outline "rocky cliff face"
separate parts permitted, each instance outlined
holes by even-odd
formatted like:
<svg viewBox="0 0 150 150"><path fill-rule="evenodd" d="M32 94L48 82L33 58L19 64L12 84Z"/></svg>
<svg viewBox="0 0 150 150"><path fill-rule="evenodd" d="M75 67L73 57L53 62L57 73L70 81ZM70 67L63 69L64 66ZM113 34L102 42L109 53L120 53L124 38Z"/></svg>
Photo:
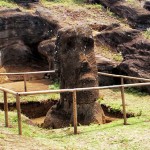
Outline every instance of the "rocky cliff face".
<svg viewBox="0 0 150 150"><path fill-rule="evenodd" d="M148 41L144 39L139 38L134 40L129 43L127 43L122 46L120 46L121 51L124 58L123 62L119 65L119 69L123 72L121 73L131 76L146 78L150 78L150 45L149 41ZM150 86L146 86L148 87L142 87L141 89L145 90L146 89L149 93L150 91ZM131 83L134 81L129 81L127 82ZM135 81L133 82L138 82L136 81Z"/></svg>
<svg viewBox="0 0 150 150"><path fill-rule="evenodd" d="M137 28L145 28L150 27L150 15L149 11L148 11L142 7L141 8L141 3L137 0L138 1L134 1L118 0L93 0L93 2L102 4L103 6L108 8L113 12L119 16L126 19L127 21L132 27Z"/></svg>
<svg viewBox="0 0 150 150"><path fill-rule="evenodd" d="M0 9L0 43L1 61L1 65L5 68L7 72L24 71L45 70L54 68L55 43L55 39L58 29L62 28L63 22L59 20L58 16L53 16L52 12L45 8L40 6L35 6L35 13L23 12L18 9ZM128 27L123 28L117 24L110 25L98 25L98 28L95 24L90 26L99 33L95 36L101 44L104 44L111 48L114 51L122 53L123 59L118 68L117 65L119 64L112 63L104 58L97 56L97 63L99 71L111 73L119 69L119 72L114 73L121 73L127 75L139 77L150 78L150 66L149 62L150 56L149 52L150 46L150 41L144 38L139 30L132 29ZM121 1L112 1L106 0L104 4L110 7L117 6L118 2L122 5L124 2L121 4ZM113 84L114 80L108 82L108 78L105 79L101 77L100 80L101 85L106 85ZM145 88L149 91L149 87Z"/></svg>
<svg viewBox="0 0 150 150"><path fill-rule="evenodd" d="M108 31L104 31L97 35L97 38L108 46L110 46L114 51L121 52L121 53L123 57L123 61L118 65L117 70L118 68L118 73L131 76L145 78L150 78L150 41L145 39L139 31L137 30L130 29L124 30L119 27ZM150 91L150 87L145 87L141 89L146 89L149 93ZM136 82L138 81L129 80L126 82L131 83Z"/></svg>
<svg viewBox="0 0 150 150"><path fill-rule="evenodd" d="M44 59L38 51L38 44L47 39L50 39L55 36L59 27L59 26L55 20L51 19L46 19L37 14L33 13L31 13L23 12L18 9L14 9L10 10L11 9L7 10L4 10L0 11L0 43L1 59L1 63L3 67L5 67L6 70L11 67L18 68L16 67L25 68L31 68L28 70L47 70L48 68L48 63L46 59Z"/></svg>

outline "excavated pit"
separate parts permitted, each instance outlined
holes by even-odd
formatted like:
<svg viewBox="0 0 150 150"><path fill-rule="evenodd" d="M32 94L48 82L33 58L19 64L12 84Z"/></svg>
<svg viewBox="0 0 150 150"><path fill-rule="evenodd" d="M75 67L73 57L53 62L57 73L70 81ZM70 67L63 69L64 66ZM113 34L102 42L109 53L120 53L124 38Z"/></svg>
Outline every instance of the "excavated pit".
<svg viewBox="0 0 150 150"><path fill-rule="evenodd" d="M34 101L28 102L21 102L21 112L30 119L30 122L31 124L41 126L44 122L45 117L48 110L58 102L58 100L54 100L50 99L51 100L45 100L38 102L39 101L32 102ZM105 114L106 119L106 123L109 123L115 120L123 118L123 115L121 111L115 111L109 107L105 105L102 104L101 106ZM9 112L10 111L16 111L16 103L14 102L10 103L8 103ZM0 110L4 110L4 104L2 103L0 103ZM127 117L134 117L134 114L127 114Z"/></svg>

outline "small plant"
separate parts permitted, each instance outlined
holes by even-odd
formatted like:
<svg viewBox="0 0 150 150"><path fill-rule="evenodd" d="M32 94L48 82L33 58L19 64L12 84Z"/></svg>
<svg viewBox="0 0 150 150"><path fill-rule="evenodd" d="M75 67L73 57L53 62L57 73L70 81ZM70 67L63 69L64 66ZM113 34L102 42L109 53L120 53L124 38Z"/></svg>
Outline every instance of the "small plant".
<svg viewBox="0 0 150 150"><path fill-rule="evenodd" d="M122 53L117 53L119 54L114 54L113 59L114 60L118 62L121 62L123 59L122 55L120 54Z"/></svg>
<svg viewBox="0 0 150 150"><path fill-rule="evenodd" d="M49 89L51 89L55 90L60 89L60 85L58 81L53 81L55 82L51 85L49 85Z"/></svg>
<svg viewBox="0 0 150 150"><path fill-rule="evenodd" d="M150 39L150 28L147 29L147 30L143 32L144 37L148 39Z"/></svg>
<svg viewBox="0 0 150 150"><path fill-rule="evenodd" d="M107 11L106 11L109 16L114 16L116 15L112 12L111 12L109 8L107 8Z"/></svg>
<svg viewBox="0 0 150 150"><path fill-rule="evenodd" d="M17 7L17 6L14 2L13 0L1 0L0 3L0 7L5 7L10 8Z"/></svg>

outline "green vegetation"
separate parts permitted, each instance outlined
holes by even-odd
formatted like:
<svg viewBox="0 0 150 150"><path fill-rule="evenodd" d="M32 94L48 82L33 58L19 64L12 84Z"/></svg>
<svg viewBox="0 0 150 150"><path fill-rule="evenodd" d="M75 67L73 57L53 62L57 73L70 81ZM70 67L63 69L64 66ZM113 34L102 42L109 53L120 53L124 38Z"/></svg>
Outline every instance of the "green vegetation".
<svg viewBox="0 0 150 150"><path fill-rule="evenodd" d="M84 5L84 7L89 9L92 8L97 8L101 10L103 7L102 5L98 4L93 4L95 5L85 3L85 0L41 0L41 3L46 7L60 6L58 5L62 6L66 6L70 8L70 9L74 9L75 7L76 6L80 8L80 6L83 7Z"/></svg>
<svg viewBox="0 0 150 150"><path fill-rule="evenodd" d="M148 39L150 39L150 28L147 29L147 30L143 32L143 36Z"/></svg>
<svg viewBox="0 0 150 150"><path fill-rule="evenodd" d="M83 149L87 150L94 149L101 149L106 150L111 148L113 150L125 150L129 149L133 150L134 149L138 150L145 149L149 149L150 147L150 120L146 119L142 117L136 118L132 118L128 119L128 123L130 123L130 125L125 126L122 124L122 120L115 121L111 123L103 125L93 125L95 124L88 126L79 126L78 129L79 134L77 135L73 135L73 129L72 127L64 128L65 129L49 130L43 129L33 126L27 124L27 118L23 116L22 115L23 121L23 136L26 136L26 140L30 137L35 140L40 140L40 144L41 143L49 149L66 149L70 150L74 149L74 150L78 149L79 150ZM9 121L12 127L11 128L7 128L3 127L2 122L3 124L4 120L3 112L0 112L1 132L0 138L4 140L4 142L7 141L7 136L8 135L2 134L6 132L10 134L16 134L18 133L17 126L17 122L16 113L9 113L10 118ZM10 136L8 141L11 141ZM18 137L19 139L20 141L20 137Z"/></svg>
<svg viewBox="0 0 150 150"><path fill-rule="evenodd" d="M150 118L150 108L149 110L150 102L150 95L146 93L143 93L139 91L132 88L129 88L125 90L125 97L127 113L132 114L136 115L134 116L139 116L139 115L144 117L146 116ZM120 90L114 89L116 90L112 90L106 89L108 90L103 90L99 92L102 93L103 93L103 98L101 98L101 104L103 104L110 107L112 110L117 111L122 111L122 107L121 94Z"/></svg>
<svg viewBox="0 0 150 150"><path fill-rule="evenodd" d="M142 93L132 88L130 88L125 90L125 95L127 107L127 113L134 113L137 117L132 118L128 118L127 122L131 125L123 126L123 119L116 120L108 124L100 125L96 125L92 124L89 126L79 126L78 129L79 135L73 135L73 127L64 128L62 129L48 130L36 127L28 124L28 118L22 115L23 137L25 136L27 141L31 136L33 141L34 140L38 142L40 139L40 143L47 149L68 149L70 150L75 149L79 150L83 149L87 150L94 149L101 149L106 150L111 148L113 150L123 150L121 149L128 150L133 150L150 149L150 108L149 110L150 102L150 95L146 94L147 93ZM120 90L111 90L100 90L100 102L108 106L115 111L121 111L122 109ZM4 141L1 143L5 143L5 141L13 140L13 135L11 140L7 133L14 135L18 133L17 125L17 116L16 112L9 112L9 123L12 128L4 128L4 112L0 110L0 127L1 131L0 136L0 141ZM19 138L20 141L20 137Z"/></svg>
<svg viewBox="0 0 150 150"><path fill-rule="evenodd" d="M97 46L95 51L97 52L95 53L101 53L99 54L109 59L113 60L117 62L122 62L123 58L121 53L114 52L109 46L105 45L99 45L101 46Z"/></svg>
<svg viewBox="0 0 150 150"><path fill-rule="evenodd" d="M41 0L42 3L49 3L47 2L53 3L57 3L70 4L83 4L84 2L84 0Z"/></svg>
<svg viewBox="0 0 150 150"><path fill-rule="evenodd" d="M13 8L18 6L12 1L14 0L0 0L0 7Z"/></svg>
<svg viewBox="0 0 150 150"><path fill-rule="evenodd" d="M118 62L122 62L123 58L121 54L119 53L113 55L113 60L117 61Z"/></svg>
<svg viewBox="0 0 150 150"><path fill-rule="evenodd" d="M55 82L51 85L49 85L49 89L51 89L55 90L60 89L60 86L59 81L53 81Z"/></svg>
<svg viewBox="0 0 150 150"><path fill-rule="evenodd" d="M38 148L38 143L46 147L45 149L50 149L83 150L95 150L99 149L106 150L110 149L113 150L135 150L150 149L150 108L149 110L150 102L150 95L146 93L141 92L132 88L125 89L125 96L127 113L133 114L137 117L132 118L128 118L127 122L130 124L126 126L123 125L123 119L119 119L115 121L108 124L100 125L96 125L92 124L89 126L78 126L78 135L73 135L73 128L71 127L66 128L62 129L52 130L48 130L40 128L28 124L29 119L23 115L22 116L23 136L18 136L18 140L16 136L18 133L17 112L9 112L9 128L4 128L4 112L0 110L0 149L7 145L10 143L15 145L15 148L19 148L24 143L20 140L25 137L26 143L26 150L29 145L28 141L32 140L36 141L38 149L42 149L41 145ZM108 107L115 112L122 111L121 95L120 90L100 90L100 98L98 101ZM72 4L76 5L84 6L84 0L48 0L42 0L43 5L49 7L57 5L67 5L73 8ZM26 96L22 96L20 101L38 101L50 99L58 99L60 98L59 94L40 94L42 95ZM112 58L117 61L122 61L122 58L120 54L111 53L109 48L104 47L101 50L103 55ZM0 7L7 7L12 8L17 6L9 0L0 0ZM59 89L59 83L54 81L54 84L49 86L50 89ZM8 102L16 102L15 97L8 93ZM101 5L87 5L86 7L92 8L93 7L101 8ZM143 34L148 38L150 38L150 33L149 29ZM3 93L0 93L0 102L3 102ZM112 16L113 14L107 9L107 13ZM18 141L21 143L18 147L15 142ZM96 14L92 14L93 16Z"/></svg>

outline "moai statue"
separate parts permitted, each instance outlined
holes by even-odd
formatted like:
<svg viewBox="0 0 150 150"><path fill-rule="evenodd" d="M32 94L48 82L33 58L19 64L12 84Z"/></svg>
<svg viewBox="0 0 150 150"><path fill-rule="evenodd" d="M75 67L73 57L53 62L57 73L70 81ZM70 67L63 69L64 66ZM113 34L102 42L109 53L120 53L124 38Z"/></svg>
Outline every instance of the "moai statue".
<svg viewBox="0 0 150 150"><path fill-rule="evenodd" d="M70 27L61 29L58 33L56 44L56 49L57 53L56 56L56 60L60 77L60 88L62 89L92 87L98 87L98 80L97 67L95 58L94 47L94 42L91 29L89 27L77 26L73 28ZM102 124L104 120L104 114L100 104L96 102L99 96L99 90L91 90L89 91L85 91L77 92L77 101L78 123L84 125L88 125L91 123L95 123ZM44 121L43 127L48 128L59 128L68 126L73 123L73 117L72 104L73 102L72 97L72 93L61 93L60 100L58 103L49 110Z"/></svg>

